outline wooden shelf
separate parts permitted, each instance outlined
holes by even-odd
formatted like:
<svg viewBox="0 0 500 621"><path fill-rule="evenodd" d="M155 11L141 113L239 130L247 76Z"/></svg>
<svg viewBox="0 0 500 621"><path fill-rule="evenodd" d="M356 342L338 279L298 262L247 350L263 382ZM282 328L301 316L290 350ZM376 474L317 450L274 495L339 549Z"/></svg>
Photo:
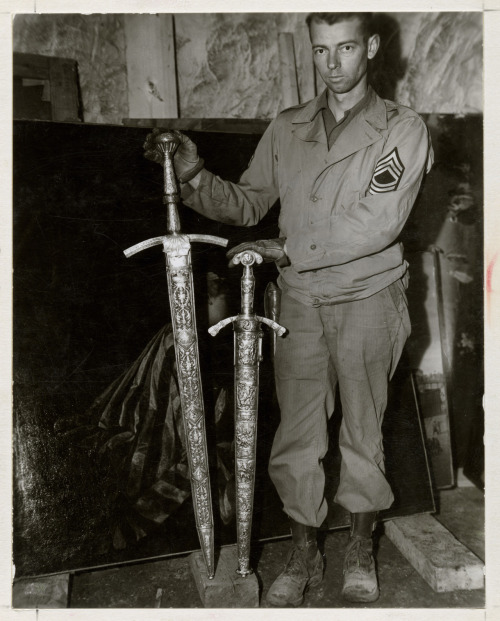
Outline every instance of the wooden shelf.
<svg viewBox="0 0 500 621"><path fill-rule="evenodd" d="M263 134L271 120L259 119L192 118L187 118L139 119L127 118L122 120L125 126L151 128L158 127L184 131L194 131L228 133L249 134Z"/></svg>

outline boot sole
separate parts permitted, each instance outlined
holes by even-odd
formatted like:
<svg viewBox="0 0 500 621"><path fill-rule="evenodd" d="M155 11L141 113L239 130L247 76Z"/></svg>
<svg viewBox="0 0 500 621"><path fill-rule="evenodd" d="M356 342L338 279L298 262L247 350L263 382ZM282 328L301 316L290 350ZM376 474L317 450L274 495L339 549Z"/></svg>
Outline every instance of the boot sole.
<svg viewBox="0 0 500 621"><path fill-rule="evenodd" d="M380 594L377 586L376 590L370 593L362 594L351 593L342 591L342 597L347 601L354 603L372 603L378 600Z"/></svg>
<svg viewBox="0 0 500 621"><path fill-rule="evenodd" d="M298 607L304 602L305 596L309 589L314 588L320 585L323 579L323 575L314 578L307 584L301 597L291 602L271 602L266 596L266 602L269 606L274 607Z"/></svg>

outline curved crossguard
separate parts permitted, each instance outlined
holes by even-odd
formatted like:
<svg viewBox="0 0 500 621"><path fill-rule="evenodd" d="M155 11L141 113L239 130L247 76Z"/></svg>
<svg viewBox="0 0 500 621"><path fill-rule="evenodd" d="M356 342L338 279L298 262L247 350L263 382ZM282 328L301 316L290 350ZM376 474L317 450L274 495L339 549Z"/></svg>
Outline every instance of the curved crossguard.
<svg viewBox="0 0 500 621"><path fill-rule="evenodd" d="M208 330L213 337L223 328L230 323L243 318L251 318L267 325L276 332L278 336L282 336L286 331L286 329L268 318L255 315L253 309L253 303L255 284L255 279L253 275L252 265L262 263L263 259L260 254L252 250L247 250L235 255L232 259L235 264L241 263L244 267L244 272L241 281L241 311L239 315L227 318L220 321Z"/></svg>
<svg viewBox="0 0 500 621"><path fill-rule="evenodd" d="M261 323L265 323L281 337L285 332L285 328L273 321L255 314L253 308L255 281L251 265L262 263L262 256L256 252L248 250L237 254L232 259L234 263L241 263L244 267L241 283L241 314L220 321L208 330L213 337L226 325L233 322L235 348L234 355L235 376L234 381L235 407L235 440L237 544L238 566L236 572L244 577L253 572L249 565L256 461L256 446L259 380L259 364L262 359L261 346L262 336Z"/></svg>
<svg viewBox="0 0 500 621"><path fill-rule="evenodd" d="M228 240L210 235L190 234L180 234L180 223L177 206L179 195L172 156L181 140L171 131L156 135L156 150L164 159L164 188L163 201L167 208L167 226L168 234L143 241L125 250L124 255L128 257L156 245L163 245L166 261L166 269L182 412L184 425L196 525L209 580L215 576L213 517L205 423L203 396L201 381L191 257L191 240L227 246Z"/></svg>

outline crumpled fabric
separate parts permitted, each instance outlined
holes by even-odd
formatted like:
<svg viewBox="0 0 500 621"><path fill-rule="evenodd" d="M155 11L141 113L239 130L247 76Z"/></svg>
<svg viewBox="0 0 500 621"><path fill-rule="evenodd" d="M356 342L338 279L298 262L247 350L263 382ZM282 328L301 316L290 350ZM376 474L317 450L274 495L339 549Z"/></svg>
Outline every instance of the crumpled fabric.
<svg viewBox="0 0 500 621"><path fill-rule="evenodd" d="M76 438L82 443L82 432L86 437L86 446L112 467L116 496L115 522L112 537L114 549L123 549L132 541L147 536L149 530L159 526L190 498L191 492L185 437L175 359L174 343L171 324L167 324L155 335L132 365L97 398L76 426L58 420L55 430L69 438ZM234 454L232 441L217 441L217 473L221 519L225 525L234 520L235 510L234 485ZM233 407L226 387L214 387L215 423L227 423L233 412Z"/></svg>

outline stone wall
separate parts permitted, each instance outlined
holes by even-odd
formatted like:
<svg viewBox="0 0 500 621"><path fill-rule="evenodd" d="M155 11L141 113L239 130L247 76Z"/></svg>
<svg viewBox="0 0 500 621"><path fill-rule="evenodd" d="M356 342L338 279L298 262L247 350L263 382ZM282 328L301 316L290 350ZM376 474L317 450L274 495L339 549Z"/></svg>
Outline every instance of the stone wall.
<svg viewBox="0 0 500 621"><path fill-rule="evenodd" d="M304 13L214 13L208 14L175 14L175 21L180 117L256 118L270 119L282 108L279 71L278 32L293 32L301 102L311 98L316 90ZM464 114L482 111L482 13L382 13L378 19L384 44L379 55L374 78L379 92L424 113L443 113ZM13 30L14 51L74 58L78 63L85 122L118 124L128 116L126 46L122 14L16 15Z"/></svg>

